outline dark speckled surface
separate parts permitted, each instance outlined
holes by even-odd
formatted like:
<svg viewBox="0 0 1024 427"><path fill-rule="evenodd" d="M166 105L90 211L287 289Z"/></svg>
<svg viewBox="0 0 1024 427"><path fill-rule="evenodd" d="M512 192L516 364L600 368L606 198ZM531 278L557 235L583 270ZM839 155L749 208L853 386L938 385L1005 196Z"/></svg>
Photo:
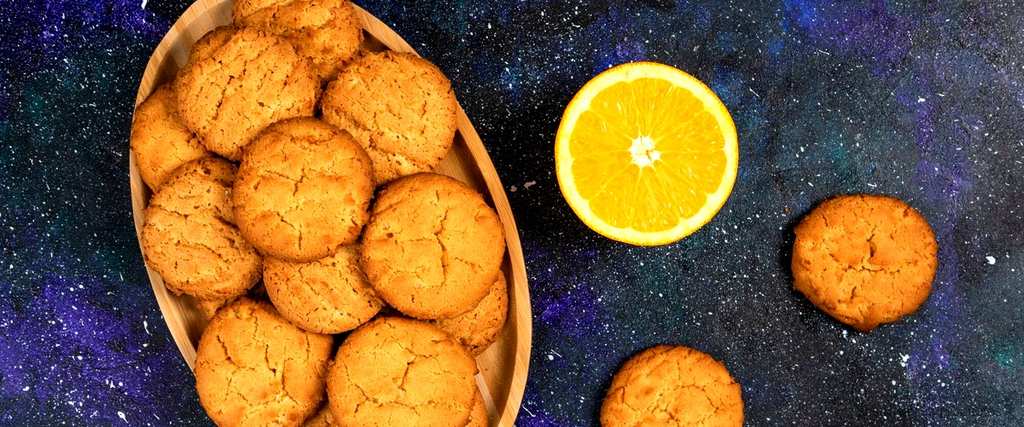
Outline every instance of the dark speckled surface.
<svg viewBox="0 0 1024 427"><path fill-rule="evenodd" d="M442 67L455 82L458 96L483 137L505 183L520 227L533 295L534 337L530 376L518 425L594 425L601 397L612 373L627 356L656 343L688 344L722 359L742 385L749 425L1019 425L1024 423L1024 120L1024 5L1016 1L940 2L542 1L360 2ZM175 425L208 423L195 398L192 379L169 336L146 281L131 223L127 181L128 135L135 89L148 55L186 5L186 1L0 1L0 327L0 425ZM561 199L553 173L552 140L563 105L589 77L614 64L643 59L674 64L707 82L733 112L740 138L740 170L733 196L713 222L681 243L659 248L638 249L602 239L584 228ZM932 296L915 317L864 335L838 325L792 291L787 267L792 225L820 199L846 192L885 193L905 199L927 217L938 236L940 264Z"/></svg>

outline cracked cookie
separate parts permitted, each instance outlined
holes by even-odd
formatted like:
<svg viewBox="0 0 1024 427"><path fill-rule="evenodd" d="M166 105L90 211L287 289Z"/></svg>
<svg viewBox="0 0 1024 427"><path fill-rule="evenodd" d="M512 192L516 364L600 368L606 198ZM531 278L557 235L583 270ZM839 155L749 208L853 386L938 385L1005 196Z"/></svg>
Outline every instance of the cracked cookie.
<svg viewBox="0 0 1024 427"><path fill-rule="evenodd" d="M338 249L334 255L306 263L296 263L270 258L265 259L263 278L270 299L283 316L303 329L318 333L335 334L353 329L366 322L379 312L383 304L367 281L359 266L357 247L345 246Z"/></svg>
<svg viewBox="0 0 1024 427"><path fill-rule="evenodd" d="M499 272L505 248L502 228L497 215L478 193L457 180L438 174L424 173L405 177L392 182L381 191L373 207L373 213L363 236L361 264L370 282L386 302L406 315L424 319L432 319L452 317L470 310L487 294Z"/></svg>
<svg viewBox="0 0 1024 427"><path fill-rule="evenodd" d="M497 280L495 280L488 293L474 308L467 312L451 318L434 320L433 323L443 330L451 335L462 344L474 355L479 355L495 342L506 320L508 307L507 287L504 275L499 272Z"/></svg>
<svg viewBox="0 0 1024 427"><path fill-rule="evenodd" d="M161 86L136 108L133 119L130 140L131 151L135 156L141 177L150 189L156 190L171 174L176 169L183 164L210 154L194 134L187 128L178 116L176 99L171 83Z"/></svg>
<svg viewBox="0 0 1024 427"><path fill-rule="evenodd" d="M273 257L296 262L312 261L333 254L339 246L355 242L369 215L368 210L374 187L372 165L364 150L345 132L313 118L299 118L276 123L267 128L246 148L234 186L233 197L235 213L241 234L263 253Z"/></svg>
<svg viewBox="0 0 1024 427"><path fill-rule="evenodd" d="M200 52L192 54L187 64L179 71L175 89L177 94L179 113L184 123L197 134L206 148L232 160L241 158L241 149L271 123L289 118L313 115L319 89L319 81L309 60L299 55L293 45L285 39L254 28L243 28L229 34L225 30L204 42Z"/></svg>
<svg viewBox="0 0 1024 427"><path fill-rule="evenodd" d="M791 267L794 278L794 287L803 294L816 306L836 319L861 331L869 331L880 324L893 322L915 311L928 298L937 266L937 245L933 232L924 217L905 203L892 197L873 195L847 195L826 200L804 217L796 228Z"/></svg>
<svg viewBox="0 0 1024 427"><path fill-rule="evenodd" d="M299 54L310 59L322 80L333 78L341 67L355 56L363 39L362 26L351 3L346 0L239 0L234 3L232 14L235 22L240 25L258 27L287 38L294 44Z"/></svg>
<svg viewBox="0 0 1024 427"><path fill-rule="evenodd" d="M327 377L328 398L334 419L341 425L376 426L410 425L421 426L464 426L469 419L477 392L474 376L477 371L475 362L462 346L441 330L426 322L394 317L384 317L370 322L351 333L340 347Z"/></svg>
<svg viewBox="0 0 1024 427"><path fill-rule="evenodd" d="M687 347L662 345L650 348L639 353L626 362L614 376L601 408L600 422L603 427L622 426L743 426L743 404L740 385L735 382L723 364L706 354Z"/></svg>
<svg viewBox="0 0 1024 427"><path fill-rule="evenodd" d="M182 165L152 197L145 212L145 219L140 240L148 265L161 275L168 289L176 293L185 293L201 299L225 299L243 294L260 279L261 271L261 258L254 248L244 239L235 226L231 203L231 185L235 172L234 166L222 159L207 157Z"/></svg>
<svg viewBox="0 0 1024 427"><path fill-rule="evenodd" d="M452 144L455 133L457 104L450 82L438 68L428 61L408 53L384 52L365 56L355 60L338 74L337 78L328 85L321 103L324 120L351 133L368 152L374 164L377 182L384 183L401 176L432 170L446 155Z"/></svg>
<svg viewBox="0 0 1024 427"><path fill-rule="evenodd" d="M318 408L324 396L324 381L332 348L332 337L308 332L297 328L279 315L270 304L245 298L241 298L219 310L202 334L197 351L195 367L196 387L202 407L218 426L240 426L259 425L298 426Z"/></svg>

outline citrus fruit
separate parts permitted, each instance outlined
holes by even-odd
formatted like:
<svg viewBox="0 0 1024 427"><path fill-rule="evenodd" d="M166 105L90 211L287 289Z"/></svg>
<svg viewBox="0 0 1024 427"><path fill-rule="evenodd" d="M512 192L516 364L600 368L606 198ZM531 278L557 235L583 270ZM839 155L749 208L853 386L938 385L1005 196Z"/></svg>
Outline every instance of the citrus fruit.
<svg viewBox="0 0 1024 427"><path fill-rule="evenodd" d="M611 239L635 245L650 246L674 242L692 233L711 220L724 204L732 189L737 172L738 148L735 126L726 107L710 89L694 77L671 66L649 62L634 62L610 68L586 83L565 109L556 137L555 152L557 178L563 195L578 217L591 229Z"/></svg>

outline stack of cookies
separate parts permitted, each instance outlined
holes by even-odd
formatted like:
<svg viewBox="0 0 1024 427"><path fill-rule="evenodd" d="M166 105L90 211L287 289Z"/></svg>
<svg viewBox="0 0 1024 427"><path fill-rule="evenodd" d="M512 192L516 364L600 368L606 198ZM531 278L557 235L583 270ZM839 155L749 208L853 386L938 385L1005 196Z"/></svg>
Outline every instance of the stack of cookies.
<svg viewBox="0 0 1024 427"><path fill-rule="evenodd" d="M353 6L344 0L237 0L233 6L234 25L215 29L196 42L174 81L158 88L136 111L130 144L144 182L153 190L140 239L148 262L172 292L193 297L211 319L199 342L196 364L197 389L201 404L217 425L390 425L459 426L488 424L484 402L475 384L475 357L495 341L507 316L507 288L501 268L506 247L499 217L480 194L455 179L432 172L451 149L455 135L457 104L449 81L435 65L411 54L362 50L363 32Z"/></svg>

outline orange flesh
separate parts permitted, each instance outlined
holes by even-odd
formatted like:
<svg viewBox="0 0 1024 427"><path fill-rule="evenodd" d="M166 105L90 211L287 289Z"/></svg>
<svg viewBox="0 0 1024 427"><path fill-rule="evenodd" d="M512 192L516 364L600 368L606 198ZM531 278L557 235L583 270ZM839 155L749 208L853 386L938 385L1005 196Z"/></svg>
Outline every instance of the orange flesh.
<svg viewBox="0 0 1024 427"><path fill-rule="evenodd" d="M580 196L589 201L592 211L612 226L650 232L668 230L678 225L680 218L692 218L705 203L707 195L717 190L726 171L726 157L722 132L716 120L691 93L660 79L641 78L631 81L614 84L595 96L586 112L582 113L570 137L571 167ZM637 139L647 137L654 147L637 146ZM647 166L642 166L636 162L637 155Z"/></svg>

